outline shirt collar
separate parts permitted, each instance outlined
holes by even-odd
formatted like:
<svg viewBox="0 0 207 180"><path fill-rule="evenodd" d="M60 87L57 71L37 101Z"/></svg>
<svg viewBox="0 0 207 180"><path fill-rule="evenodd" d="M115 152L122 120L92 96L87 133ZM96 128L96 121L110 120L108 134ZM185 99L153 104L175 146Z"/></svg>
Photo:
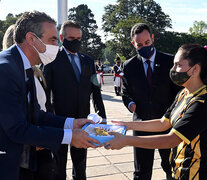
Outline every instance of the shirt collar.
<svg viewBox="0 0 207 180"><path fill-rule="evenodd" d="M67 55L71 55L65 48L63 45L63 47ZM72 55L77 56L79 55L76 53Z"/></svg>
<svg viewBox="0 0 207 180"><path fill-rule="evenodd" d="M154 52L151 58L149 59L144 59L146 58L142 57L141 56L142 60L143 63L147 61L148 60L150 60L153 64L155 60L156 50L154 47Z"/></svg>
<svg viewBox="0 0 207 180"><path fill-rule="evenodd" d="M31 66L30 62L19 46L16 44L16 46L22 58L23 63L24 67L24 70L26 70L30 68L31 68Z"/></svg>

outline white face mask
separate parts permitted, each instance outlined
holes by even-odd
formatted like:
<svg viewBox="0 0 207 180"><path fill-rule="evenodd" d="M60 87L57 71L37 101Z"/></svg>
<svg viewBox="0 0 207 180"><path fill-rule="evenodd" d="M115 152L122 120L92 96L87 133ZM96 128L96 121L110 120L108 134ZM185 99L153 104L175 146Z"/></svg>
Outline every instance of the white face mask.
<svg viewBox="0 0 207 180"><path fill-rule="evenodd" d="M46 65L54 61L57 55L59 48L59 46L46 44L42 42L42 40L35 34L34 34L38 39L39 40L46 46L46 49L44 53L40 53L36 48L37 47L33 46L37 53L38 53L41 60L44 65Z"/></svg>

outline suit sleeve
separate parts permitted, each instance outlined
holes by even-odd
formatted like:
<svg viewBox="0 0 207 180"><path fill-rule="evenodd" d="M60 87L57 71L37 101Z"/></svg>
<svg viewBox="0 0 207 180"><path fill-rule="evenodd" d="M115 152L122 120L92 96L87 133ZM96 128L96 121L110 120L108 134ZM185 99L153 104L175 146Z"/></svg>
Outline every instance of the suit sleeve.
<svg viewBox="0 0 207 180"><path fill-rule="evenodd" d="M15 74L13 70L1 64L0 69L0 100L1 98L0 105L0 125L1 129L8 138L11 141L18 144L26 144L34 146L43 147L51 149L52 151L56 151L60 147L64 134L64 130L60 128L54 128L43 126L44 127L34 125L27 121L25 109L23 105L25 100L26 96L23 92L22 85L20 77ZM46 116L46 112L45 113Z"/></svg>
<svg viewBox="0 0 207 180"><path fill-rule="evenodd" d="M103 102L100 89L97 85L96 87L93 83L91 83L92 89L92 101L94 106L95 112L97 112L102 118L106 118L105 108ZM93 61L92 62L91 66L93 74L95 74L95 67Z"/></svg>
<svg viewBox="0 0 207 180"><path fill-rule="evenodd" d="M49 64L44 67L44 69L43 74L46 80L47 87L46 90L46 102L45 104L47 112L49 112L54 113L54 109L53 105L51 101L52 87L52 63Z"/></svg>
<svg viewBox="0 0 207 180"><path fill-rule="evenodd" d="M123 72L124 74L122 78L123 82L122 90L123 92L122 99L124 103L124 104L129 111L131 112L131 111L128 107L129 103L134 101L132 100L134 99L130 98L132 97L131 95L132 93L130 92L132 92L131 88L128 83L128 82L127 78L128 79L126 67L127 66L123 65Z"/></svg>

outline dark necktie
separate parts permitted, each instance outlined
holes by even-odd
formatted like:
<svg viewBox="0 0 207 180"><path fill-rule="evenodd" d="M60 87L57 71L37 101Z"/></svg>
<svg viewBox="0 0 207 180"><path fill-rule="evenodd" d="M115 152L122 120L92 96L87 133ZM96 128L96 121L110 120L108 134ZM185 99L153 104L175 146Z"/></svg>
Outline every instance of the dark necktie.
<svg viewBox="0 0 207 180"><path fill-rule="evenodd" d="M152 62L149 60L144 61L148 64L147 72L147 76L148 86L151 87L152 77L152 69L150 63Z"/></svg>
<svg viewBox="0 0 207 180"><path fill-rule="evenodd" d="M33 123L33 124L35 123L34 118L34 73L32 69L33 68L30 68L26 70L27 79L26 84L26 88L28 103L28 111L27 113L29 122ZM29 96L29 100L28 98Z"/></svg>
<svg viewBox="0 0 207 180"><path fill-rule="evenodd" d="M75 59L75 55L70 55L72 54L68 55L71 57L71 63L73 67L76 77L78 82L80 82L80 71L76 63L74 57Z"/></svg>
<svg viewBox="0 0 207 180"><path fill-rule="evenodd" d="M34 117L34 73L32 69L33 68L30 68L26 70L26 78L27 76L26 85L26 91L27 109L27 119L30 123L35 124ZM23 146L21 157L20 167L28 169L33 169L36 165L36 161L31 161L33 155L34 158L35 154L35 147L25 144Z"/></svg>

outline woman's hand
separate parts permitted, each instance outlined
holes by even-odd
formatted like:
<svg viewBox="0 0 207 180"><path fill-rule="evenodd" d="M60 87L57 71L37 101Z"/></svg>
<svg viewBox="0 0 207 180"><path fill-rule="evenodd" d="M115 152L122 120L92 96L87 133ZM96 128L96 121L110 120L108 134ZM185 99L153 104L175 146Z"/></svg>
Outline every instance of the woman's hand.
<svg viewBox="0 0 207 180"><path fill-rule="evenodd" d="M112 149L112 150L116 149L118 150L126 146L127 146L127 136L125 136L119 133L111 132L108 134L116 136L111 140L101 145L103 146L107 149Z"/></svg>
<svg viewBox="0 0 207 180"><path fill-rule="evenodd" d="M126 130L131 130L132 128L130 124L130 122L118 121L114 121L112 120L111 122L117 125L124 126L126 127Z"/></svg>

